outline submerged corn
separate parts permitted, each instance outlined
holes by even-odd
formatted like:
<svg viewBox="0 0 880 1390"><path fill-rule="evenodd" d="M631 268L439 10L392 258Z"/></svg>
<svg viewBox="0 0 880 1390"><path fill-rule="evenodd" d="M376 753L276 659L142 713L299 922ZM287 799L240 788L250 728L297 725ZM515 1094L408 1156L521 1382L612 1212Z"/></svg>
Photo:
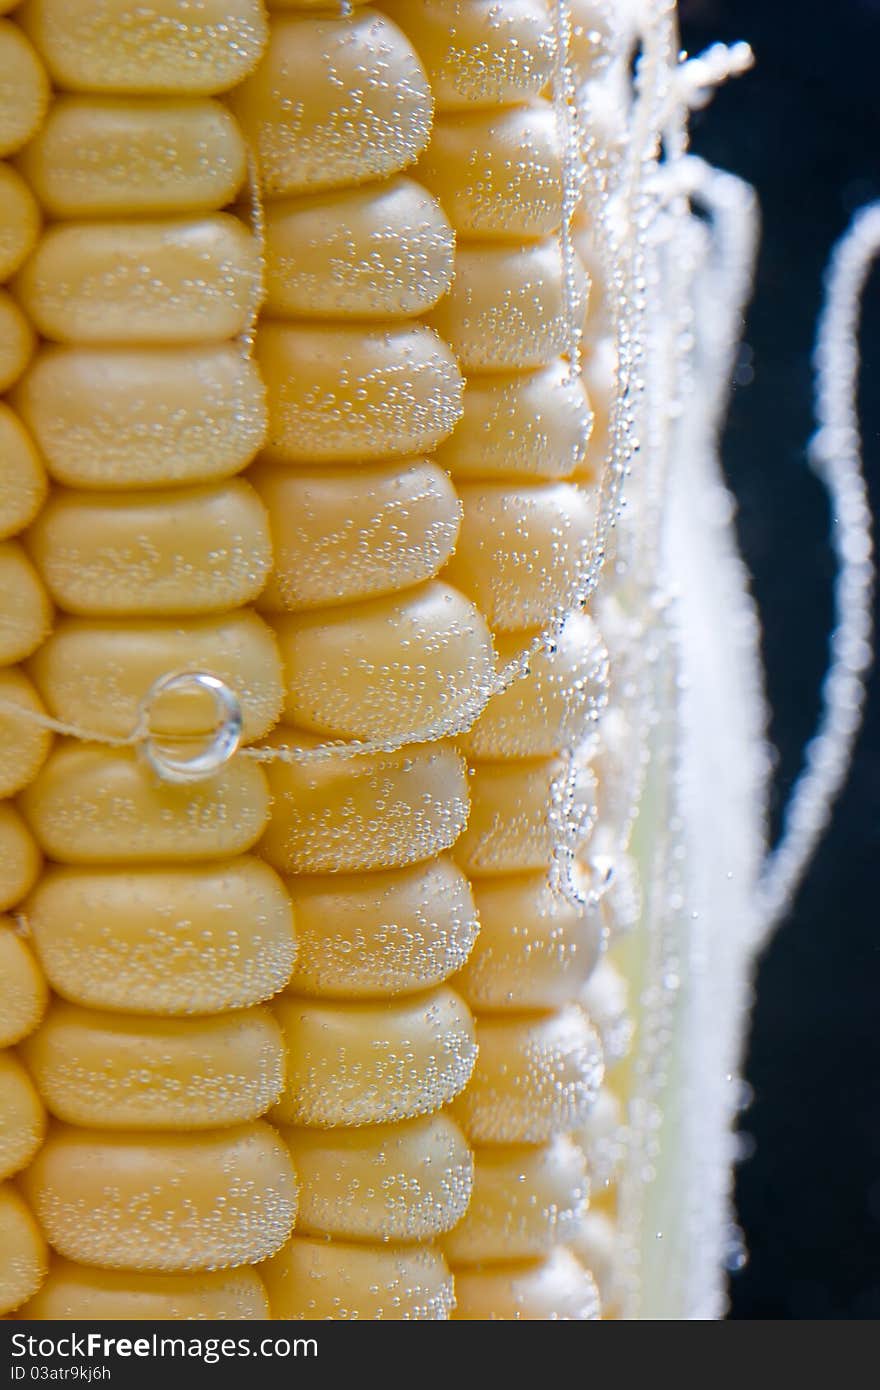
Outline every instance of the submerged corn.
<svg viewBox="0 0 880 1390"><path fill-rule="evenodd" d="M4 241L24 346L9 378L9 534L30 528L0 559L0 579L16 596L0 634L3 692L110 744L9 725L0 825L10 967L2 1092L14 1141L2 1176L22 1171L2 1210L12 1256L0 1300L23 1317L592 1318L615 1308L613 1191L623 1122L613 1066L626 1050L601 984L611 912L599 903L596 846L610 819L591 732L607 700L607 654L594 620L578 608L594 562L595 485L608 442L610 332L601 267L590 277L571 248L566 132L559 118L559 41L591 73L608 35L592 28L591 6L449 0L262 11L252 0L214 0L191 26L174 25L172 0L147 10L30 0L6 26L34 72L29 126L21 94L10 112L10 230ZM154 681L176 670L212 672L240 696L244 742L276 750L265 763L240 753L198 786L165 783L126 740ZM208 736L214 712L193 689L158 699L152 725L170 752ZM551 884L564 819L584 903ZM531 675L499 694L496 671L530 649ZM337 739L371 742L357 757L323 748ZM577 225L585 254L591 247L588 201Z"/></svg>

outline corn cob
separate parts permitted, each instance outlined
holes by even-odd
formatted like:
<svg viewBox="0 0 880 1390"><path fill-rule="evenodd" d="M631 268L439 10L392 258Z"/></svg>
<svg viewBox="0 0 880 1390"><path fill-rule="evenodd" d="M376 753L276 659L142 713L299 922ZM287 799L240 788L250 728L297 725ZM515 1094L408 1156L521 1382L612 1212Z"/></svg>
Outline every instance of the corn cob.
<svg viewBox="0 0 880 1390"><path fill-rule="evenodd" d="M46 642L43 609L24 648L35 689L54 717L124 743L151 682L172 669L211 670L240 694L246 738L275 750L266 768L240 757L196 789L157 784L131 750L64 742L26 768L21 808L51 864L23 907L54 1000L20 1055L54 1124L21 1185L54 1250L49 1276L22 1316L449 1317L538 1317L596 1317L595 1281L560 1242L582 1240L588 1178L605 1183L594 1135L576 1145L603 1075L600 1036L576 1001L599 956L603 924L547 888L554 843L547 817L572 745L583 742L604 699L604 648L589 617L574 614L524 683L487 702L496 663L515 656L581 592L589 566L594 502L570 478L596 479L590 403L571 361L571 319L588 317L587 276L559 247L565 195L560 131L547 91L559 41L541 0L516 0L500 27L484 0L455 0L456 45L449 43L449 5L425 0L336 16L295 5L264 19L246 0L207 13L185 43L161 4L142 33L82 0L63 22L56 0L28 0L20 19L60 91L19 165L52 223L14 278L16 299L45 340L13 392L13 429L31 431L55 484L28 536L35 594L47 590L63 614ZM265 297L252 365L243 351L261 268L258 244L226 207L243 185L246 143L255 152L265 209ZM198 698L166 699L157 714L169 744L208 727ZM579 851L587 855L597 788L586 759L573 787ZM337 738L376 742L356 759L318 747ZM32 852L9 901L19 902L35 873Z"/></svg>

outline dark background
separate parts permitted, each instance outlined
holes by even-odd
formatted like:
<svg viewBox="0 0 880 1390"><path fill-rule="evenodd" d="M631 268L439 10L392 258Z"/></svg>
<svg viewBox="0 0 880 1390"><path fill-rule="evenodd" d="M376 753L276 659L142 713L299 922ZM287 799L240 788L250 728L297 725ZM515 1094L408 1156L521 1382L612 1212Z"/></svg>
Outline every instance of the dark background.
<svg viewBox="0 0 880 1390"><path fill-rule="evenodd" d="M711 107L693 118L693 148L712 162L748 179L759 191L764 227L763 245L724 447L725 466L739 501L740 540L762 611L769 695L775 712L770 734L779 754L774 801L776 822L800 765L802 750L816 723L831 620L832 558L828 547L829 511L822 489L807 468L804 449L813 428L811 354L827 255L857 207L880 197L880 0L681 0L682 45L693 54L717 40L748 39L756 53L756 70L721 91ZM853 771L834 821L792 910L762 960L746 1068L756 1099L743 1117L744 1151L755 1150L738 1167L736 1201L749 1252L748 1264L730 1280L732 1318L880 1318L880 1018L880 872L880 683L875 676ZM865 462L876 516L880 510L880 275L874 273L865 302L861 401Z"/></svg>

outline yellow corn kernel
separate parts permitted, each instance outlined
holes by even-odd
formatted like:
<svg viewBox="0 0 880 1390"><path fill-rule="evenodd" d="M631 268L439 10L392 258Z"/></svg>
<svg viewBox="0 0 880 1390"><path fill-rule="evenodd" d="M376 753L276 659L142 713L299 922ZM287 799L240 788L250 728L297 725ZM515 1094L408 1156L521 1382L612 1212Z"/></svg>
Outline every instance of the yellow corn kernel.
<svg viewBox="0 0 880 1390"><path fill-rule="evenodd" d="M600 1316L596 1284L592 1276L565 1248L554 1251L546 1260L477 1270L459 1270L456 1277L456 1309L452 1315L455 1320L594 1320Z"/></svg>
<svg viewBox="0 0 880 1390"><path fill-rule="evenodd" d="M533 874L474 880L473 891L481 928L472 951L454 983L471 1007L482 1013L557 1009L577 999L598 961L603 938L600 914L597 909L580 909L550 887L546 871Z"/></svg>
<svg viewBox="0 0 880 1390"><path fill-rule="evenodd" d="M439 117L433 127L431 141L417 168L417 175L445 207L455 230L461 237L519 242L552 234L562 221L563 188L562 161L556 115L550 102L540 101L527 105Z"/></svg>
<svg viewBox="0 0 880 1390"><path fill-rule="evenodd" d="M203 1271L196 1275L176 1274L141 1274L77 1264L55 1256L51 1262L46 1280L35 1296L20 1309L18 1316L25 1320L60 1320L83 1321L125 1320L152 1322L166 1320L264 1320L271 1315L264 1285L255 1269L245 1266L233 1270L216 1272Z"/></svg>
<svg viewBox="0 0 880 1390"><path fill-rule="evenodd" d="M266 1112L277 1100L284 1082L284 1047L279 1028L266 1006L197 1019L144 1019L55 1002L38 1029L21 1045L20 1052L51 1114L71 1124L102 1129L197 1130L251 1121Z"/></svg>
<svg viewBox="0 0 880 1390"><path fill-rule="evenodd" d="M495 665L491 636L478 610L454 589L436 580L418 588L349 606L275 618L273 624L285 672L285 719L299 727L339 737L380 738L409 733L415 742L487 694Z"/></svg>
<svg viewBox="0 0 880 1390"><path fill-rule="evenodd" d="M246 177L246 148L237 124L223 104L209 98L182 100L81 96L59 96L35 138L19 156L18 164L47 214L54 218L128 217L213 211L232 201Z"/></svg>
<svg viewBox="0 0 880 1390"><path fill-rule="evenodd" d="M40 215L36 201L28 185L11 165L0 164L0 280L7 280L21 264L33 248L40 230Z"/></svg>
<svg viewBox="0 0 880 1390"><path fill-rule="evenodd" d="M23 1065L12 1049L0 1051L0 1180L6 1179L29 1165L43 1142L46 1130L46 1112L40 1097Z"/></svg>
<svg viewBox="0 0 880 1390"><path fill-rule="evenodd" d="M469 758L479 760L546 757L581 743L604 702L608 662L606 650L590 617L584 613L572 613L564 624L552 651L543 649L529 659L529 678L512 682L508 689L495 697L472 728L461 739L461 747ZM503 633L495 640L501 666L516 659L529 644L529 633Z"/></svg>
<svg viewBox="0 0 880 1390"><path fill-rule="evenodd" d="M454 1300L452 1279L443 1257L429 1246L361 1245L294 1236L277 1256L267 1261L261 1270L276 1320L429 1320L448 1319Z"/></svg>
<svg viewBox="0 0 880 1390"><path fill-rule="evenodd" d="M445 0L384 0L383 7L406 30L425 65L438 110L454 110L474 106L485 107L508 106L538 95L547 87L552 75L554 44L548 9L543 0L506 0L502 10L496 0L457 0L454 30Z"/></svg>
<svg viewBox="0 0 880 1390"><path fill-rule="evenodd" d="M0 1243L4 1256L0 1269L0 1313L5 1314L19 1307L37 1290L45 1277L48 1261L46 1245L42 1235L27 1206L12 1184L4 1183L0 1188Z"/></svg>
<svg viewBox="0 0 880 1390"><path fill-rule="evenodd" d="M474 1167L471 1152L457 1126L445 1114L438 1114L394 1124L329 1129L287 1128L280 1131L292 1154L301 1186L297 1229L301 1234L330 1236L339 1240L419 1242L431 1240L455 1226L462 1219L471 1197Z"/></svg>
<svg viewBox="0 0 880 1390"><path fill-rule="evenodd" d="M153 222L92 222L57 224L45 232L34 253L13 282L18 299L43 337L64 343L131 344L213 342L236 336L248 326L261 279L258 248L252 235L237 218L221 213L194 219L172 219Z"/></svg>
<svg viewBox="0 0 880 1390"><path fill-rule="evenodd" d="M0 978L4 982L0 1000L0 1047L6 1048L26 1037L38 1024L45 1010L48 999L47 983L27 943L17 934L11 921L0 919Z"/></svg>
<svg viewBox="0 0 880 1390"><path fill-rule="evenodd" d="M569 774L566 762L560 758L477 764L470 775L471 812L466 829L455 845L454 857L467 874L478 878L547 870L552 862L558 833L548 818L547 807L564 798ZM577 844L586 845L595 819L595 779L588 766L577 768L571 791L573 817L578 820Z"/></svg>
<svg viewBox="0 0 880 1390"><path fill-rule="evenodd" d="M294 908L297 927L298 957L289 988L296 995L373 1000L423 990L446 980L466 961L480 927L470 883L448 857L442 856L402 869L358 875L298 876L286 880Z"/></svg>
<svg viewBox="0 0 880 1390"><path fill-rule="evenodd" d="M588 563L594 523L591 501L571 484L466 483L458 488L463 506L463 520L458 545L446 572L449 580L475 601L492 628L503 631L520 631L544 626L555 613L574 609Z"/></svg>
<svg viewBox="0 0 880 1390"><path fill-rule="evenodd" d="M31 781L45 761L51 742L51 735L29 716L44 716L44 708L32 684L18 668L0 669L0 781L0 797L12 796ZM8 706L22 713L12 712Z"/></svg>
<svg viewBox="0 0 880 1390"><path fill-rule="evenodd" d="M21 794L21 807L45 854L63 863L78 864L175 862L224 857L251 849L261 834L268 814L268 790L262 769L247 760L236 760L216 775L191 787L158 782L146 765L128 750L110 750L64 741L54 749L38 775Z"/></svg>
<svg viewBox="0 0 880 1390"><path fill-rule="evenodd" d="M395 753L367 754L353 759L334 753L311 762L272 763L266 772L275 811L259 846L267 861L282 872L320 874L401 867L437 856L456 842L468 817L468 781L463 759L449 742L408 746ZM318 736L291 730L270 735L269 744L309 749L319 742Z"/></svg>
<svg viewBox="0 0 880 1390"><path fill-rule="evenodd" d="M263 441L266 425L265 390L256 369L233 345L221 344L196 347L127 348L43 347L15 391L15 404L42 451L50 473L59 482L80 488L136 488L206 482L240 471Z"/></svg>
<svg viewBox="0 0 880 1390"><path fill-rule="evenodd" d="M540 1144L574 1129L584 1119L594 1101L604 1073L600 1040L585 1014L574 1005L553 1014L480 1018L477 1027L478 1057L471 1083L453 1106L453 1114L474 1144Z"/></svg>
<svg viewBox="0 0 880 1390"><path fill-rule="evenodd" d="M119 614L144 615L177 615L220 612L256 597L272 562L265 509L248 483L237 479L220 484L187 490L120 494L55 491L28 534L31 553L55 601L68 612L97 617Z"/></svg>
<svg viewBox="0 0 880 1390"><path fill-rule="evenodd" d="M440 206L419 183L399 175L384 183L270 203L266 215L266 285L265 312L274 317L330 319L380 319L412 316L430 308L448 291L453 275L454 234Z"/></svg>
<svg viewBox="0 0 880 1390"><path fill-rule="evenodd" d="M4 157L17 150L33 137L42 122L49 100L50 91L48 76L33 46L17 24L3 18L0 22L0 70L2 77L0 84L0 156Z"/></svg>
<svg viewBox="0 0 880 1390"><path fill-rule="evenodd" d="M6 290L0 290L0 391L5 392L16 382L26 368L34 350L36 339L33 326L16 302Z"/></svg>
<svg viewBox="0 0 880 1390"><path fill-rule="evenodd" d="M52 605L41 579L22 546L16 541L0 541L0 667L25 659L39 646L51 629Z"/></svg>
<svg viewBox="0 0 880 1390"><path fill-rule="evenodd" d="M475 375L469 379L464 395L462 417L450 436L439 444L435 457L458 480L509 478L540 479L567 479L583 462L592 430L593 417L581 378L572 375L565 360L559 359L548 366L526 372Z"/></svg>
<svg viewBox="0 0 880 1390"><path fill-rule="evenodd" d="M50 868L27 900L25 911L39 959L54 990L66 999L93 1008L156 1015L210 1014L250 1006L270 997L287 983L297 953L289 900L276 874L259 860L244 856L211 864L145 868Z"/></svg>
<svg viewBox="0 0 880 1390"><path fill-rule="evenodd" d="M257 70L232 93L229 103L258 154L264 188L271 197L362 183L400 171L415 159L428 140L433 105L428 82L413 49L400 30L383 15L368 8L352 17L283 15L273 20L267 50Z"/></svg>
<svg viewBox="0 0 880 1390"><path fill-rule="evenodd" d="M273 550L273 570L257 604L266 612L306 610L394 592L434 576L451 554L459 531L460 511L457 496L444 470L424 459L349 468L292 469L268 463L251 470L248 477L267 509Z"/></svg>
<svg viewBox="0 0 880 1390"><path fill-rule="evenodd" d="M140 706L154 682L169 672L187 670L210 671L234 689L241 703L243 741L250 742L263 736L279 718L283 696L281 664L272 631L255 613L245 609L203 618L158 619L118 618L98 619L60 618L52 634L29 661L28 671L55 718L109 735L125 737L136 725ZM151 726L173 736L213 728L214 708L202 691L169 691L152 704Z"/></svg>
<svg viewBox="0 0 880 1390"><path fill-rule="evenodd" d="M4 403L0 403L0 540L26 528L33 519L44 500L47 488L46 473L39 455L30 436L12 409Z"/></svg>
<svg viewBox="0 0 880 1390"><path fill-rule="evenodd" d="M21 901L33 886L40 871L41 855L35 840L16 807L10 802L0 802L0 911L4 911Z"/></svg>
<svg viewBox="0 0 880 1390"><path fill-rule="evenodd" d="M288 1237L296 1216L297 1185L289 1154L274 1130L262 1120L249 1124L196 1134L119 1133L55 1125L42 1149L20 1179L24 1194L54 1249L68 1259L111 1269L172 1273L223 1268L255 1263L274 1253Z"/></svg>
<svg viewBox="0 0 880 1390"><path fill-rule="evenodd" d="M261 325L256 344L257 361L268 392L269 428L265 455L282 463L335 463L404 457L429 451L450 432L460 415L463 383L455 358L437 334L422 324L360 327L280 324L269 321Z"/></svg>
<svg viewBox="0 0 880 1390"><path fill-rule="evenodd" d="M458 1095L470 1078L476 1054L471 1016L458 995L445 987L428 993L384 1003L349 1003L279 997L272 1005L283 1031L288 1052L288 1066L284 1093L273 1114L284 1123L320 1127L381 1124L431 1113Z"/></svg>
<svg viewBox="0 0 880 1390"><path fill-rule="evenodd" d="M455 279L450 293L429 316L429 322L452 347L465 371L498 372L547 366L567 347L569 334L562 257L557 238L553 238L520 248L486 244L461 246L457 252ZM574 289L579 314L584 312L589 287L579 262L575 262Z"/></svg>
<svg viewBox="0 0 880 1390"><path fill-rule="evenodd" d="M63 90L168 94L209 94L221 91L239 81L254 66L265 43L266 20L258 0L202 0L182 16L178 0L154 0L150 7L132 10L126 0L28 0L16 15L40 51L57 86Z"/></svg>
<svg viewBox="0 0 880 1390"><path fill-rule="evenodd" d="M585 1215L589 1189L586 1165L579 1147L567 1138L561 1136L544 1145L521 1145L478 1148L475 1154L473 1195L463 1220L442 1240L442 1249L453 1268L542 1258L558 1244L567 1242Z"/></svg>

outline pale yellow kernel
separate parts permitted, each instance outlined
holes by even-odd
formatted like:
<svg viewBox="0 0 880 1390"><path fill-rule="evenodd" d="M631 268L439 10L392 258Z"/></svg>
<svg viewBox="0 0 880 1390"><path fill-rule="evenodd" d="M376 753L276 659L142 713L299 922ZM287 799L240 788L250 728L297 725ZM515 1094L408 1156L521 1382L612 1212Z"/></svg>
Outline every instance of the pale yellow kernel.
<svg viewBox="0 0 880 1390"><path fill-rule="evenodd" d="M48 1262L48 1253L44 1239L30 1211L12 1183L0 1185L0 1248L3 1252L3 1259L0 1263L0 1314L6 1315L23 1305L39 1288L46 1274Z"/></svg>
<svg viewBox="0 0 880 1390"><path fill-rule="evenodd" d="M268 203L266 215L266 314L282 318L384 319L408 317L429 310L449 288L453 274L454 234L438 202L419 184L400 175L380 184Z"/></svg>
<svg viewBox="0 0 880 1390"><path fill-rule="evenodd" d="M204 97L184 100L69 95L57 97L37 135L19 157L18 164L46 212L54 218L127 217L215 210L233 201L246 175L246 148L236 121L221 103Z"/></svg>
<svg viewBox="0 0 880 1390"><path fill-rule="evenodd" d="M407 739L416 743L474 717L490 695L495 663L491 636L477 609L457 591L436 580L404 593L313 613L274 617L273 624L284 669L285 689L284 718L296 726L336 737Z"/></svg>
<svg viewBox="0 0 880 1390"><path fill-rule="evenodd" d="M32 521L44 501L47 489L46 471L33 441L17 415L7 404L0 402L0 540L22 530Z"/></svg>
<svg viewBox="0 0 880 1390"><path fill-rule="evenodd" d="M596 1097L604 1076L600 1038L581 1009L570 1005L556 1014L483 1017L477 1023L478 1058L470 1085L456 1101L452 1112L473 1144L538 1144L570 1131L583 1121Z"/></svg>
<svg viewBox="0 0 880 1390"><path fill-rule="evenodd" d="M0 22L0 156L5 156L15 151L32 138L39 128L49 103L50 93L49 79L36 50L16 22L2 18Z"/></svg>
<svg viewBox="0 0 880 1390"><path fill-rule="evenodd" d="M286 880L295 911L299 954L289 988L293 994L358 999L378 998L419 991L442 982L462 964L472 947L480 926L469 882L448 857L440 856L427 862L396 870L353 875L296 876Z"/></svg>
<svg viewBox="0 0 880 1390"><path fill-rule="evenodd" d="M22 1043L19 1050L51 1114L71 1124L102 1129L201 1130L257 1119L278 1099L284 1080L284 1041L272 1014L263 1006L203 1018L157 1019L86 1009L56 999L38 1029Z"/></svg>
<svg viewBox="0 0 880 1390"><path fill-rule="evenodd" d="M547 873L474 880L473 890L481 927L475 946L454 983L471 1007L480 1013L554 1009L576 1000L599 960L603 937L601 916L597 906L574 904L550 886Z"/></svg>
<svg viewBox="0 0 880 1390"><path fill-rule="evenodd" d="M329 1236L336 1240L419 1242L431 1240L459 1223L469 1203L473 1179L473 1158L459 1128L443 1113L387 1125L371 1125L350 1129L283 1128L281 1133L290 1148L301 1185L297 1230L300 1234Z"/></svg>
<svg viewBox="0 0 880 1390"><path fill-rule="evenodd" d="M30 188L20 174L8 164L0 164L0 280L6 280L15 272L33 248L40 230L40 216L38 207Z"/></svg>
<svg viewBox="0 0 880 1390"><path fill-rule="evenodd" d="M273 196L340 187L386 176L404 168L416 158L427 141L432 117L432 98L427 78L408 40L386 16L365 8L349 19L334 15L283 15L273 21L268 47L258 69L230 94L230 104L257 153L264 189Z"/></svg>
<svg viewBox="0 0 880 1390"><path fill-rule="evenodd" d="M310 609L362 599L406 588L436 575L453 550L460 525L460 503L445 471L431 461L409 460L396 463L341 468L295 469L263 462L247 475L267 508L274 559L273 570L258 605L268 612Z"/></svg>
<svg viewBox="0 0 880 1390"><path fill-rule="evenodd" d="M273 1114L280 1122L320 1128L380 1124L434 1112L461 1092L472 1074L476 1053L473 1018L457 994L445 987L430 992L385 1003L356 1003L319 1001L280 996L272 1006L282 1028L288 1051L288 1069L283 1096Z"/></svg>
<svg viewBox="0 0 880 1390"><path fill-rule="evenodd" d="M224 212L193 219L60 223L49 228L14 281L15 292L42 336L65 343L137 345L214 342L238 335L249 325L260 291L260 260L256 239L240 220Z"/></svg>
<svg viewBox="0 0 880 1390"><path fill-rule="evenodd" d="M208 672L225 682L235 693L241 704L243 741L250 742L264 735L277 721L283 700L281 664L271 630L255 613L245 609L203 618L157 619L122 618L102 619L60 618L51 635L30 660L28 671L55 718L102 734L124 737L136 726L142 701L156 681L171 672L192 671ZM210 731L216 725L216 709L206 692L194 689L169 692L152 703L151 728L174 736Z"/></svg>
<svg viewBox="0 0 880 1390"><path fill-rule="evenodd" d="M40 51L57 86L63 90L120 93L150 93L159 95L210 94L225 90L243 78L254 67L266 42L267 20L259 0L153 0L149 6L133 4L131 0L26 0L16 15Z"/></svg>
<svg viewBox="0 0 880 1390"><path fill-rule="evenodd" d="M54 1124L44 1147L21 1179L24 1192L52 1247L68 1259L105 1268L164 1273L219 1269L260 1262L278 1250L288 1238L296 1216L297 1184L288 1149L268 1124L259 1122L196 1134L113 1133Z"/></svg>
<svg viewBox="0 0 880 1390"><path fill-rule="evenodd" d="M0 1051L0 1181L30 1165L44 1139L47 1119L45 1109L29 1076L13 1049Z"/></svg>
<svg viewBox="0 0 880 1390"><path fill-rule="evenodd" d="M324 874L395 868L432 858L450 847L460 835L468 816L468 782L464 761L451 743L442 742L410 746L393 753L372 753L349 757L333 753L313 761L273 762L268 768L268 780L273 800L273 815L259 850L274 867L289 873ZM269 735L269 745L310 749L322 741L319 736L290 728Z"/></svg>
<svg viewBox="0 0 880 1390"><path fill-rule="evenodd" d="M452 1317L457 1320L597 1320L600 1316L599 1298L595 1281L570 1251L563 1248L555 1251L543 1261L459 1271L456 1277L456 1309Z"/></svg>
<svg viewBox="0 0 880 1390"><path fill-rule="evenodd" d="M9 797L21 790L37 773L48 755L52 735L39 722L40 717L46 715L45 709L32 683L19 668L10 667L0 670L0 797Z"/></svg>
<svg viewBox="0 0 880 1390"><path fill-rule="evenodd" d="M544 0L479 0L437 0L385 0L383 7L409 35L427 71L439 110L511 105L542 93L551 79L555 49L551 16Z"/></svg>
<svg viewBox="0 0 880 1390"><path fill-rule="evenodd" d="M95 617L118 615L162 616L219 612L246 603L260 592L272 562L266 510L248 483L237 479L211 486L183 490L123 493L54 492L29 533L30 551L55 601L68 612Z"/></svg>
<svg viewBox="0 0 880 1390"><path fill-rule="evenodd" d="M49 633L52 621L52 605L44 584L21 544L15 540L0 541L0 666L23 660L35 650Z"/></svg>
<svg viewBox="0 0 880 1390"><path fill-rule="evenodd" d="M593 500L571 484L486 483L465 483L458 489L463 505L463 521L456 549L446 573L450 581L473 599L493 629L504 631L543 627L554 614L567 612L577 607L590 564L594 525Z"/></svg>
<svg viewBox="0 0 880 1390"><path fill-rule="evenodd" d="M283 463L325 464L404 457L432 450L452 429L462 413L463 379L450 349L437 334L424 325L336 326L266 323L259 328L256 343L257 361L268 392L269 414L267 456Z"/></svg>
<svg viewBox="0 0 880 1390"><path fill-rule="evenodd" d="M0 392L5 392L16 382L27 366L36 345L36 335L29 319L9 293L0 288Z"/></svg>
<svg viewBox="0 0 880 1390"><path fill-rule="evenodd" d="M283 1320L447 1320L454 1303L453 1282L444 1258L429 1246L415 1247L360 1245L295 1236L279 1254L262 1266L261 1273L267 1288L274 1317Z"/></svg>
<svg viewBox="0 0 880 1390"><path fill-rule="evenodd" d="M499 372L547 366L567 347L570 339L569 312L565 290L563 261L558 239L552 238L528 245L511 247L493 244L464 244L457 249L453 289L430 314L428 320L451 346L466 371ZM574 260L574 312L581 318L587 302L588 282L579 261Z"/></svg>
<svg viewBox="0 0 880 1390"><path fill-rule="evenodd" d="M20 1317L26 1320L63 1320L93 1322L124 1320L154 1322L166 1320L265 1320L271 1316L264 1286L256 1270L247 1266L231 1271L160 1275L101 1269L77 1264L53 1255L46 1280L35 1296L21 1309Z"/></svg>
<svg viewBox="0 0 880 1390"><path fill-rule="evenodd" d="M274 872L259 860L244 855L213 864L164 865L145 868L48 868L23 907L37 954L54 990L71 1001L93 1008L162 1016L216 1013L252 1005L270 997L287 984L297 951L288 895Z"/></svg>
<svg viewBox="0 0 880 1390"><path fill-rule="evenodd" d="M567 1242L586 1211L589 1188L586 1165L578 1146L566 1137L560 1137L545 1145L524 1145L478 1148L474 1155L474 1191L463 1221L442 1240L442 1249L453 1268L539 1258L549 1253L556 1245Z"/></svg>
<svg viewBox="0 0 880 1390"><path fill-rule="evenodd" d="M54 749L35 780L21 794L21 807L45 854L64 863L150 863L220 858L249 849L259 837L268 815L268 790L262 769L248 760L237 758L218 774L192 786L161 783L137 754L129 750L110 750L75 742L62 742Z"/></svg>
<svg viewBox="0 0 880 1390"><path fill-rule="evenodd" d="M16 930L10 919L0 919L0 1047L8 1047L18 1042L37 1026L47 1005L48 991L45 977L28 944Z"/></svg>
<svg viewBox="0 0 880 1390"><path fill-rule="evenodd" d="M243 468L264 440L266 425L265 390L256 368L233 343L195 347L43 347L17 387L14 401L44 454L49 471L56 480L77 488L135 488L197 483L223 478Z"/></svg>
<svg viewBox="0 0 880 1390"><path fill-rule="evenodd" d="M29 892L37 878L41 865L40 851L32 834L14 804L10 802L1 802L0 807L0 912L15 905Z"/></svg>

